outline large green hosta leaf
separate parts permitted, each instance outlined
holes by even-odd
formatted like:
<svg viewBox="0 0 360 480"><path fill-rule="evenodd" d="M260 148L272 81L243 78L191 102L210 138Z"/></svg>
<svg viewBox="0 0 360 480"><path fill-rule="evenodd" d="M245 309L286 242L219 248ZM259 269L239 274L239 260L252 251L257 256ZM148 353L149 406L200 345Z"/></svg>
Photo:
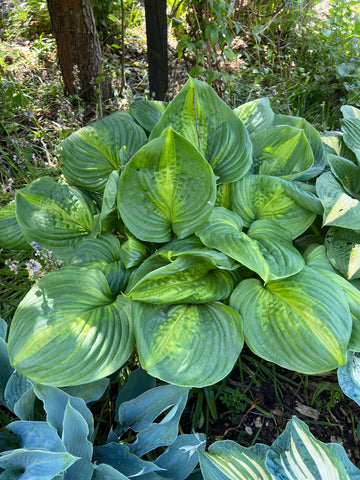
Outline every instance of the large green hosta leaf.
<svg viewBox="0 0 360 480"><path fill-rule="evenodd" d="M304 172L311 168L314 162L314 158L311 147L303 130L285 125L276 125L256 130L252 136L253 148L253 163L252 172L262 175L272 175L291 180L301 177Z"/></svg>
<svg viewBox="0 0 360 480"><path fill-rule="evenodd" d="M286 115L275 115L273 125L287 125L299 129L303 131L310 145L314 159L313 165L305 172L300 176L301 180L308 180L320 174L324 169L327 163L327 160L325 154L325 149L320 136L316 129L308 122L304 118Z"/></svg>
<svg viewBox="0 0 360 480"><path fill-rule="evenodd" d="M172 101L151 133L150 140L158 137L164 129L170 125L189 140L202 154L210 164L219 178L219 183L230 183L236 181L246 174L251 164L251 158L252 144L246 128L241 121L229 107L221 100L210 86L203 82L190 78L180 92Z"/></svg>
<svg viewBox="0 0 360 480"><path fill-rule="evenodd" d="M305 266L301 272L287 279L268 282L265 288L258 279L247 279L240 283L231 296L230 303L243 317L245 341L256 354L266 359L289 369L309 374L326 372L346 363L346 353L352 329L352 320L347 300L340 286L309 267Z"/></svg>
<svg viewBox="0 0 360 480"><path fill-rule="evenodd" d="M107 117L93 123L73 133L63 142L62 147L63 172L67 180L73 185L102 193L111 172L118 169L122 166L121 151L125 146L127 158L131 157L138 149L146 143L146 135L143 129L130 118L117 112Z"/></svg>
<svg viewBox="0 0 360 480"><path fill-rule="evenodd" d="M51 272L41 279L28 293L19 305L11 324L8 343L10 362L18 371L33 380L46 385L59 386L82 384L107 376L119 368L128 358L132 351L134 344L130 302L120 295L114 300L104 275L100 271L77 267L66 267L57 272Z"/></svg>
<svg viewBox="0 0 360 480"><path fill-rule="evenodd" d="M234 283L235 279L229 272L217 268L215 262L209 258L200 258L189 255L184 255L177 258L169 264L151 271L125 292L127 298L137 301L155 304L196 303L205 303L228 299L235 285Z"/></svg>
<svg viewBox="0 0 360 480"><path fill-rule="evenodd" d="M220 207L215 207L209 219L196 233L206 246L218 249L256 273L266 282L274 279L288 277L300 271L304 265L304 261L302 257L292 244L290 231L285 230L275 221L264 219L256 221L251 225L247 233L242 232L242 225L241 218L235 213Z"/></svg>
<svg viewBox="0 0 360 480"><path fill-rule="evenodd" d="M4 207L0 211L0 248L10 249L11 250L21 250L25 249L30 248L29 242L26 240L21 231L17 221L16 214L15 201L11 201Z"/></svg>
<svg viewBox="0 0 360 480"><path fill-rule="evenodd" d="M257 129L266 127L271 125L274 119L274 113L271 108L269 99L267 97L263 97L246 103L241 105L232 111L242 120L247 128L250 135L252 135Z"/></svg>
<svg viewBox="0 0 360 480"><path fill-rule="evenodd" d="M333 174L341 184L348 195L360 199L360 167L350 160L346 158L332 154L328 154L328 160L331 170Z"/></svg>
<svg viewBox="0 0 360 480"><path fill-rule="evenodd" d="M213 384L225 377L231 370L243 346L242 320L240 315L231 308L220 303L216 303L193 305L177 305L157 307L149 305L137 303L133 309L137 346L141 365L149 374L167 382L183 386L193 386L200 387Z"/></svg>
<svg viewBox="0 0 360 480"><path fill-rule="evenodd" d="M120 178L118 194L118 206L122 219L129 230L140 240L158 242L166 242L172 239L173 233L180 238L186 237L193 233L209 216L213 207L216 196L216 186L215 177L211 168L204 158L190 142L169 127L157 138L147 144L135 155L126 166Z"/></svg>
<svg viewBox="0 0 360 480"><path fill-rule="evenodd" d="M167 103L159 101L138 100L134 102L130 105L129 112L138 124L150 133L156 124L160 119L167 106Z"/></svg>
<svg viewBox="0 0 360 480"><path fill-rule="evenodd" d="M63 259L71 256L74 250L91 232L93 220L93 216L97 211L94 205L78 188L56 183L49 177L43 177L33 182L25 188L20 190L16 193L16 216L22 233L29 242L35 241L49 250L54 251L56 255Z"/></svg>
<svg viewBox="0 0 360 480"><path fill-rule="evenodd" d="M216 442L211 445L208 452L199 452L200 464L202 473L205 480L274 480L274 478L267 470L265 466L265 456L270 447L266 445L259 444L249 448L244 447L230 440Z"/></svg>
<svg viewBox="0 0 360 480"><path fill-rule="evenodd" d="M360 224L360 201L348 195L330 172L327 172L318 177L316 184L316 191L324 208L323 221L323 225L329 226L331 225L351 229Z"/></svg>
<svg viewBox="0 0 360 480"><path fill-rule="evenodd" d="M275 220L284 228L292 232L292 238L296 238L310 226L317 215L307 207L312 207L312 201L308 197L308 193L301 194L301 190L297 189L297 197L289 188L289 182L273 176L257 175L249 175L232 185L232 198L233 210L242 218L244 225L248 227L254 221L260 219L268 219ZM291 190L297 187L292 186Z"/></svg>
<svg viewBox="0 0 360 480"><path fill-rule="evenodd" d="M360 165L360 118L346 118L341 121L341 125L343 133L343 139L348 148L355 154L358 162Z"/></svg>
<svg viewBox="0 0 360 480"><path fill-rule="evenodd" d="M343 447L335 443L325 444L316 439L310 432L306 424L295 417L287 424L285 431L279 436L267 453L265 464L269 472L273 475L275 479L286 480L360 480L360 470L355 467L350 461Z"/></svg>
<svg viewBox="0 0 360 480"><path fill-rule="evenodd" d="M336 227L331 227L328 231L325 238L325 245L328 258L332 265L348 279L360 278L360 231L340 228Z"/></svg>

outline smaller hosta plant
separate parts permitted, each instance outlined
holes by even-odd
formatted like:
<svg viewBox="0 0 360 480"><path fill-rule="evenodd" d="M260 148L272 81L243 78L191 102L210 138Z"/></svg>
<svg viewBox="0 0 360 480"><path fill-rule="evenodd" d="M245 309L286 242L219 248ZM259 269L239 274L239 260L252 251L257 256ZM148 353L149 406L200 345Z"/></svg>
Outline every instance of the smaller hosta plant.
<svg viewBox="0 0 360 480"><path fill-rule="evenodd" d="M34 382L60 387L98 380L118 370L136 350L143 369L160 380L185 387L210 385L224 378L232 369L245 342L256 354L283 367L305 373L321 373L346 364L348 351L360 351L360 292L352 283L359 274L357 221L359 214L357 182L360 130L357 112L350 108L344 110L343 136L338 142L346 144L349 159L339 157L334 149L325 148L318 132L304 119L275 114L266 98L230 109L208 85L191 78L168 106L154 102L135 103L128 112L119 112L77 131L63 142L63 170L67 183L59 183L45 176L16 192L15 202L0 212L0 240L5 248L20 248L34 241L61 259L64 267L41 278L20 303L11 323L8 344L11 365ZM318 265L308 253L314 240L325 249L326 262Z"/></svg>

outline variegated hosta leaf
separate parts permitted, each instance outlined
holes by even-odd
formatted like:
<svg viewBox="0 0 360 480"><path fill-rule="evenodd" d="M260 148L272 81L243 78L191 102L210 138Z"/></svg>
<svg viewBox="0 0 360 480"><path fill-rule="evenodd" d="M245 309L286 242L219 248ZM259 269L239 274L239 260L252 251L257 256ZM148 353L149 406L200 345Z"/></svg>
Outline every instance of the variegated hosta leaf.
<svg viewBox="0 0 360 480"><path fill-rule="evenodd" d="M265 466L265 460L266 454L270 447L262 444L258 444L250 448L246 448L230 440L216 442L211 445L208 452L199 452L200 465L204 480L274 480L274 478L267 470Z"/></svg>
<svg viewBox="0 0 360 480"><path fill-rule="evenodd" d="M360 198L360 170L359 166L352 161L340 156L328 154L328 160L331 170L333 174L341 184L347 194L358 199Z"/></svg>
<svg viewBox="0 0 360 480"><path fill-rule="evenodd" d="M190 142L169 127L160 136L143 147L130 161L126 166L120 178L118 194L118 206L122 219L129 230L140 240L158 242L166 242L172 239L173 233L180 239L190 235L209 217L216 198L216 184L215 177L211 168L204 158Z"/></svg>
<svg viewBox="0 0 360 480"><path fill-rule="evenodd" d="M310 251L309 250L305 252L304 257L307 265L315 269L320 273L339 285L342 289L347 299L352 317L353 325L351 336L348 347L349 350L354 351L360 351L360 290L355 286L336 272L327 258L325 247L323 245L319 245Z"/></svg>
<svg viewBox="0 0 360 480"><path fill-rule="evenodd" d="M286 115L275 115L273 125L287 125L299 129L303 131L309 143L313 153L314 161L313 165L298 178L304 181L313 178L320 174L324 169L327 163L324 146L321 140L320 133L308 122L304 118Z"/></svg>
<svg viewBox="0 0 360 480"><path fill-rule="evenodd" d="M360 165L360 118L346 118L341 120L341 127L343 134L343 139L348 148L356 155L357 161Z"/></svg>
<svg viewBox="0 0 360 480"><path fill-rule="evenodd" d="M138 124L146 131L150 133L153 129L157 122L159 121L167 106L167 103L159 101L138 100L134 102L130 105L129 112Z"/></svg>
<svg viewBox="0 0 360 480"><path fill-rule="evenodd" d="M340 109L343 114L344 118L359 118L360 116L360 110L357 108L353 106L347 105L343 105Z"/></svg>
<svg viewBox="0 0 360 480"><path fill-rule="evenodd" d="M326 155L332 154L346 158L353 161L356 165L357 161L355 153L350 150L345 143L343 139L343 133L339 131L330 131L321 136L321 139L325 149Z"/></svg>
<svg viewBox="0 0 360 480"><path fill-rule="evenodd" d="M324 208L323 223L324 226L337 226L350 229L354 228L354 225L360 225L360 201L348 195L330 172L327 172L318 177L316 184L316 191Z"/></svg>
<svg viewBox="0 0 360 480"><path fill-rule="evenodd" d="M303 130L285 125L276 125L256 130L252 135L253 149L253 162L252 173L257 173L261 175L271 175L281 177L289 180L293 180L300 177L313 166L314 158L312 150L305 134Z"/></svg>
<svg viewBox="0 0 360 480"><path fill-rule="evenodd" d="M117 238L113 235L106 233L97 237L92 237L86 238L76 250L70 261L70 265L81 267L93 268L98 269L105 275L113 295L117 295L125 289L129 275L120 259L120 244Z"/></svg>
<svg viewBox="0 0 360 480"><path fill-rule="evenodd" d="M255 221L250 227L247 233L242 232L242 222L240 217L235 213L221 207L215 207L209 219L196 233L204 244L209 247L216 248L256 273L266 282L273 279L288 277L300 271L304 265L304 261L301 255L292 244L290 232L282 228L277 222L266 219Z"/></svg>
<svg viewBox="0 0 360 480"><path fill-rule="evenodd" d="M203 82L190 78L180 92L172 101L151 133L150 140L158 137L166 127L170 125L178 132L188 139L202 154L210 164L219 179L219 183L232 183L245 175L251 164L251 158L252 144L247 129L231 109L222 101L211 87Z"/></svg>
<svg viewBox="0 0 360 480"><path fill-rule="evenodd" d="M348 355L347 363L343 366L338 369L338 381L341 388L344 393L350 398L360 405L360 354L350 351L349 350Z"/></svg>
<svg viewBox="0 0 360 480"><path fill-rule="evenodd" d="M186 303L202 303L213 302L227 299L235 286L235 279L230 272L218 269L214 261L209 258L201 258L188 255L184 255L177 258L169 264L152 271L138 281L135 285L131 285L125 292L125 297L135 301L163 305L163 304Z"/></svg>
<svg viewBox="0 0 360 480"><path fill-rule="evenodd" d="M316 439L310 432L306 424L295 417L293 417L282 434L277 439L267 453L265 464L269 472L273 474L276 479L289 480L360 480L360 470L355 467L350 461L343 447L335 443L325 444Z"/></svg>
<svg viewBox="0 0 360 480"><path fill-rule="evenodd" d="M249 175L232 185L232 203L233 209L242 219L245 226L249 226L254 221L260 219L267 219L276 220L284 229L288 229L292 234L292 238L296 238L308 228L312 223L316 216L314 212L310 211L299 202L293 198L294 194L287 194L285 181L277 177L261 175Z"/></svg>
<svg viewBox="0 0 360 480"><path fill-rule="evenodd" d="M240 315L231 308L220 303L177 305L157 307L151 305L136 303L133 310L137 346L141 365L149 374L160 379L173 384L192 387L201 387L213 384L225 377L233 367L243 346L242 320Z"/></svg>
<svg viewBox="0 0 360 480"><path fill-rule="evenodd" d="M7 205L0 210L0 248L12 250L22 250L30 248L29 242L26 240L21 231L16 217L15 201L10 201Z"/></svg>
<svg viewBox="0 0 360 480"><path fill-rule="evenodd" d="M348 279L360 278L360 231L334 227L330 227L325 238L325 244L327 256L332 265Z"/></svg>
<svg viewBox="0 0 360 480"><path fill-rule="evenodd" d="M81 384L97 380L110 374L122 366L133 351L134 339L131 315L131 303L120 295L114 301L105 277L100 271L78 267L65 267L57 272L51 272L34 285L19 305L12 321L9 336L8 345L10 362L18 371L32 380L46 385L61 386Z"/></svg>
<svg viewBox="0 0 360 480"><path fill-rule="evenodd" d="M90 235L93 221L93 216L97 211L94 205L79 189L62 184L55 183L50 177L43 177L33 182L25 188L20 190L16 193L16 215L21 231L29 242L34 241L51 251L63 260L70 257L80 242Z"/></svg>
<svg viewBox="0 0 360 480"><path fill-rule="evenodd" d="M257 129L269 126L272 124L274 117L274 113L271 108L269 99L267 97L263 97L246 103L240 106L233 110L236 115L242 120L247 128L250 135L252 135Z"/></svg>
<svg viewBox="0 0 360 480"><path fill-rule="evenodd" d="M346 362L346 353L352 329L352 320L347 300L340 286L309 267L305 266L301 272L289 278L268 282L265 288L258 279L249 279L242 281L234 291L230 299L230 305L243 316L245 341L252 350L259 356L289 369L308 374L324 372L334 369Z"/></svg>
<svg viewBox="0 0 360 480"><path fill-rule="evenodd" d="M121 153L124 146L126 150L126 157L130 158L136 151L146 143L146 135L143 129L128 117L117 112L105 118L80 129L73 133L63 142L62 147L63 172L69 183L92 191L103 192L109 176L113 170L117 170L122 166Z"/></svg>

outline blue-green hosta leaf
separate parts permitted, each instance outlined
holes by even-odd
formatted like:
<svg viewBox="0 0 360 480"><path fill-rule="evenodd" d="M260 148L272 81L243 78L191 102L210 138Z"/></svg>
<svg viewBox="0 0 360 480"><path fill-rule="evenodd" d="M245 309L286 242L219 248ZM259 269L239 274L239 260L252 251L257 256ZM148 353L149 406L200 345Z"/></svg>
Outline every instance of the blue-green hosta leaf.
<svg viewBox="0 0 360 480"><path fill-rule="evenodd" d="M360 110L357 108L353 106L347 105L343 105L340 109L343 114L344 118L359 118L360 116Z"/></svg>
<svg viewBox="0 0 360 480"><path fill-rule="evenodd" d="M346 279L351 279L360 278L360 231L335 227L331 227L327 232L325 239L325 244L327 256L333 267L342 273Z"/></svg>
<svg viewBox="0 0 360 480"><path fill-rule="evenodd" d="M178 305L158 307L137 303L133 310L138 351L141 365L150 374L167 382L179 385L200 387L213 384L225 377L231 370L243 346L242 320L240 315L231 308L220 303L192 305Z"/></svg>
<svg viewBox="0 0 360 480"><path fill-rule="evenodd" d="M119 408L122 403L133 399L150 389L154 388L156 384L156 379L148 374L148 373L140 367L131 372L125 385L120 391L117 396L116 401L116 407L115 418L118 423L118 412Z"/></svg>
<svg viewBox="0 0 360 480"><path fill-rule="evenodd" d="M266 445L258 444L250 448L246 448L230 440L216 442L211 445L208 452L200 452L200 464L202 473L205 480L274 480L274 478L267 470L265 466L265 456L270 447Z"/></svg>
<svg viewBox="0 0 360 480"><path fill-rule="evenodd" d="M28 378L25 377L15 370L12 374L8 381L4 392L5 404L9 410L15 413L16 416L22 420L29 420L33 418L34 411L35 395L32 385Z"/></svg>
<svg viewBox="0 0 360 480"><path fill-rule="evenodd" d="M233 111L221 100L210 86L203 82L190 78L180 92L172 101L151 133L150 140L158 137L166 127L170 125L178 132L187 138L202 154L213 168L215 174L219 179L219 183L232 183L245 175L251 164L251 157L252 145L246 128Z"/></svg>
<svg viewBox="0 0 360 480"><path fill-rule="evenodd" d="M216 194L216 186L215 177L211 168L204 158L189 141L169 127L157 138L150 142L137 153L126 166L120 178L118 202L118 206L122 219L129 230L140 240L159 242L166 242L172 239L174 233L179 238L185 238L194 232L209 216L214 205Z"/></svg>
<svg viewBox="0 0 360 480"><path fill-rule="evenodd" d="M130 451L130 445L112 442L104 445L94 447L93 461L99 464L105 464L111 467L123 475L119 479L131 477L132 478L138 478L139 475L161 470L160 467L149 461L143 460ZM110 477L110 480L117 480L117 477Z"/></svg>
<svg viewBox="0 0 360 480"><path fill-rule="evenodd" d="M30 244L25 238L21 231L17 220L16 215L15 201L13 200L0 210L0 248L12 250L22 250L30 248Z"/></svg>
<svg viewBox="0 0 360 480"><path fill-rule="evenodd" d="M338 369L338 378L339 384L343 392L350 398L360 405L360 354L355 352L349 351L347 355L348 355L347 363L343 366Z"/></svg>
<svg viewBox="0 0 360 480"><path fill-rule="evenodd" d="M126 476L121 473L111 466L107 464L101 463L103 464L95 464L94 467L94 471L93 475L92 480L129 480L129 477Z"/></svg>
<svg viewBox="0 0 360 480"><path fill-rule="evenodd" d="M88 439L89 433L89 429L86 421L79 411L72 406L69 399L64 414L62 440L67 452L78 458L78 461L76 462L68 468L64 476L64 480L71 480L75 479L80 480L91 480L94 469L92 463L93 445Z"/></svg>
<svg viewBox="0 0 360 480"><path fill-rule="evenodd" d="M19 305L12 321L8 340L10 363L19 371L36 382L54 386L66 386L86 383L107 376L122 366L132 352L134 342L130 302L120 295L114 301L105 277L100 271L79 267L66 267L57 272L51 272L41 279L28 293Z"/></svg>
<svg viewBox="0 0 360 480"><path fill-rule="evenodd" d="M161 472L162 477L177 480L184 480L189 477L189 476L196 466L199 460L199 451L204 451L206 444L206 436L203 434L195 434L179 435L174 443L173 443L166 449L164 453L159 456L154 463L166 471Z"/></svg>
<svg viewBox="0 0 360 480"><path fill-rule="evenodd" d="M129 275L120 259L120 252L121 248L120 243L114 235L105 232L102 236L86 238L76 250L70 260L69 264L74 266L98 269L103 273L106 278L113 295L116 295L125 289Z"/></svg>
<svg viewBox="0 0 360 480"><path fill-rule="evenodd" d="M129 269L135 266L144 261L147 255L147 250L146 246L135 237L129 233L127 233L127 239L121 246L120 252L120 256L121 260L126 268Z"/></svg>
<svg viewBox="0 0 360 480"><path fill-rule="evenodd" d="M69 183L92 191L103 192L109 176L113 170L118 170L122 166L121 155L122 148L126 146L126 155L129 159L136 151L146 143L146 135L143 129L132 120L116 112L114 114L80 129L73 133L63 142L62 147L63 172Z"/></svg>
<svg viewBox="0 0 360 480"><path fill-rule="evenodd" d="M360 167L350 160L346 158L332 154L328 154L328 160L331 170L333 174L341 184L347 194L360 200Z"/></svg>
<svg viewBox="0 0 360 480"><path fill-rule="evenodd" d="M241 231L242 223L238 215L221 207L215 207L209 219L201 229L196 232L204 244L217 249L223 252L259 275L265 282L276 279L290 276L300 271L304 265L304 261L301 255L291 243L291 234L275 221L264 219L253 222L246 234Z"/></svg>
<svg viewBox="0 0 360 480"><path fill-rule="evenodd" d="M316 217L315 213L305 208L293 198L293 191L290 196L286 191L286 185L282 179L273 176L257 175L249 175L232 185L232 195L233 209L242 219L245 226L249 226L254 221L260 219L267 219L276 220L284 229L288 229L292 234L292 238L296 238L310 226Z"/></svg>
<svg viewBox="0 0 360 480"><path fill-rule="evenodd" d="M272 473L277 480L317 480L321 479L344 480L360 480L360 471L350 462L344 449L341 445L335 444L325 444L316 439L310 432L308 426L303 422L295 417L293 417L282 434L277 439L267 453L265 464L270 473Z"/></svg>
<svg viewBox="0 0 360 480"><path fill-rule="evenodd" d="M125 292L125 297L135 301L162 305L166 304L183 303L202 303L213 302L227 299L230 295L235 285L235 279L230 272L223 270L217 268L215 262L210 258L201 258L190 255L181 255L169 264L152 271L138 281L135 285L131 285Z"/></svg>
<svg viewBox="0 0 360 480"><path fill-rule="evenodd" d="M360 291L359 289L336 272L327 258L325 247L322 244L312 249L305 252L304 257L307 265L315 269L320 273L336 283L341 287L345 294L349 305L350 311L352 317L353 325L351 336L349 343L348 349L352 351L360 351Z"/></svg>
<svg viewBox="0 0 360 480"><path fill-rule="evenodd" d="M39 421L24 421L22 420L13 422L7 425L7 430L13 432L20 447L26 449L42 449L51 452L65 452L66 449L62 441L54 428L47 424L47 422Z"/></svg>
<svg viewBox="0 0 360 480"><path fill-rule="evenodd" d="M291 181L282 180L282 185L286 193L296 202L304 208L319 215L323 215L323 207L319 199L316 194L316 189L314 185L302 182L296 181Z"/></svg>
<svg viewBox="0 0 360 480"><path fill-rule="evenodd" d="M97 211L94 205L79 189L62 184L55 183L50 177L44 177L33 182L25 188L20 190L16 193L16 215L21 230L28 242L35 241L41 246L53 251L62 259L68 258L80 242L84 240L91 232L93 220L93 216Z"/></svg>
<svg viewBox="0 0 360 480"><path fill-rule="evenodd" d="M261 175L271 175L281 177L289 180L293 180L300 177L313 166L314 160L314 156L311 147L303 130L285 125L275 125L257 130L252 134L253 150L253 162L252 173L257 173Z"/></svg>
<svg viewBox="0 0 360 480"><path fill-rule="evenodd" d="M316 190L319 198L324 207L323 222L323 226L338 226L344 228L352 229L355 225L360 224L360 201L348 195L330 172L327 172L318 177L316 184Z"/></svg>
<svg viewBox="0 0 360 480"><path fill-rule="evenodd" d="M346 118L341 120L341 127L343 134L343 139L348 148L356 155L357 161L360 165L360 118Z"/></svg>
<svg viewBox="0 0 360 480"><path fill-rule="evenodd" d="M247 345L259 356L289 369L308 374L324 372L334 369L346 362L346 353L352 329L352 319L346 297L340 286L306 265L301 272L289 278L268 282L265 288L258 279L245 279L234 291L230 299L230 305L241 313L244 321L244 334Z"/></svg>
<svg viewBox="0 0 360 480"><path fill-rule="evenodd" d="M327 163L324 146L321 140L320 133L308 122L304 118L286 115L275 115L273 125L287 125L299 129L303 131L310 145L314 159L313 165L305 172L301 175L300 179L304 181L308 180L317 176L323 171Z"/></svg>
<svg viewBox="0 0 360 480"><path fill-rule="evenodd" d="M149 133L152 131L156 124L160 119L166 108L168 104L164 102L158 101L139 100L134 102L130 105L129 112L135 120L142 128Z"/></svg>
<svg viewBox="0 0 360 480"><path fill-rule="evenodd" d="M7 344L5 340L7 332L8 327L6 322L0 316L0 363L1 367L0 372L0 403L4 404L5 400L4 396L4 392L9 379L13 373L13 369L10 364L7 347Z"/></svg>
<svg viewBox="0 0 360 480"><path fill-rule="evenodd" d="M80 385L65 387L62 390L69 395L73 397L79 397L85 401L85 403L90 403L99 400L104 394L109 384L110 380L107 378L102 378L98 380L90 383Z"/></svg>
<svg viewBox="0 0 360 480"><path fill-rule="evenodd" d="M267 97L263 97L246 103L234 109L233 111L240 119L245 125L250 135L251 135L258 129L266 127L271 125L273 121L275 114L271 108L269 99Z"/></svg>

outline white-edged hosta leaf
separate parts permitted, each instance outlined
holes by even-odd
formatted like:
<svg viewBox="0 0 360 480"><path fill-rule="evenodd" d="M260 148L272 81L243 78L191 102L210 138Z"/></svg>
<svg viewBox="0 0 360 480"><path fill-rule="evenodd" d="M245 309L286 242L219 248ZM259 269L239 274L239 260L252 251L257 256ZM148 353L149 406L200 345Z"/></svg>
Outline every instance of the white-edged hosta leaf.
<svg viewBox="0 0 360 480"><path fill-rule="evenodd" d="M166 102L150 100L139 100L134 102L130 105L129 112L138 124L146 131L150 133L153 129L156 124L160 119L166 108L168 104Z"/></svg>
<svg viewBox="0 0 360 480"><path fill-rule="evenodd" d="M258 274L265 281L287 277L299 272L305 263L301 255L292 244L290 231L285 230L275 221L266 219L258 220L252 223L247 233L242 232L242 222L240 217L235 213L221 207L215 207L209 219L196 233L204 244L212 248L216 248Z"/></svg>
<svg viewBox="0 0 360 480"><path fill-rule="evenodd" d="M356 156L358 164L360 164L360 118L346 118L341 120L341 127L343 134L343 139L346 145Z"/></svg>
<svg viewBox="0 0 360 480"><path fill-rule="evenodd" d="M284 229L288 229L292 234L292 238L296 238L310 226L316 217L315 213L303 207L301 203L297 202L294 198L294 191L290 195L286 190L287 186L282 179L273 176L257 175L249 175L232 185L232 206L234 211L242 218L244 225L248 227L254 221L260 219L265 219L276 220Z"/></svg>
<svg viewBox="0 0 360 480"><path fill-rule="evenodd" d="M346 353L352 329L352 320L346 296L339 285L305 265L301 272L286 279L271 281L264 287L258 279L247 279L241 282L230 297L230 305L243 316L245 341L252 351L261 357L289 369L308 374L324 372L334 369L346 362Z"/></svg>
<svg viewBox="0 0 360 480"><path fill-rule="evenodd" d="M271 107L269 99L267 97L263 97L243 104L234 109L233 111L240 119L245 125L250 135L252 135L257 129L269 126L272 124L274 117L274 113Z"/></svg>
<svg viewBox="0 0 360 480"><path fill-rule="evenodd" d="M104 274L110 287L112 294L116 295L125 289L129 275L120 259L121 246L117 238L113 234L105 233L97 237L89 237L85 239L75 251L70 260L69 264L74 266L98 269Z"/></svg>
<svg viewBox="0 0 360 480"><path fill-rule="evenodd" d="M285 125L273 125L255 131L252 136L253 148L253 160L252 173L257 173L261 175L271 175L290 180L293 180L300 177L313 166L314 158L312 150L305 134L303 130Z"/></svg>
<svg viewBox="0 0 360 480"><path fill-rule="evenodd" d="M62 150L63 172L67 180L73 185L102 193L111 172L118 169L122 166L121 151L126 147L126 157L130 158L136 151L146 143L146 135L143 129L130 118L116 112L109 116L84 127L71 134L62 144Z"/></svg>
<svg viewBox="0 0 360 480"><path fill-rule="evenodd" d="M336 227L330 227L325 236L325 246L328 259L334 268L342 273L346 279L351 279L360 278L360 231Z"/></svg>
<svg viewBox="0 0 360 480"><path fill-rule="evenodd" d="M324 207L323 224L325 226L339 226L339 227L352 229L355 225L360 224L360 201L346 194L342 187L329 171L317 178L316 185L316 190L319 198Z"/></svg>
<svg viewBox="0 0 360 480"><path fill-rule="evenodd" d="M243 346L242 320L240 315L231 308L220 303L216 303L193 305L177 305L158 307L137 303L133 309L136 337L140 362L143 368L150 374L167 382L178 385L200 387L213 384L225 377L231 370Z"/></svg>
<svg viewBox="0 0 360 480"><path fill-rule="evenodd" d="M204 480L274 480L274 478L267 470L265 466L265 460L266 454L270 447L262 444L258 444L252 447L246 448L231 440L225 440L223 441L218 441L210 445L208 452L200 452L200 465Z"/></svg>
<svg viewBox="0 0 360 480"><path fill-rule="evenodd" d="M269 472L273 474L276 479L287 480L358 480L360 479L360 470L355 467L350 461L343 447L337 444L325 444L315 438L311 433L307 425L294 416L291 421L287 424L285 431L277 438L267 453L265 464Z"/></svg>
<svg viewBox="0 0 360 480"><path fill-rule="evenodd" d="M342 276L338 274L332 266L327 257L326 251L324 245L313 246L312 250L308 249L304 254L304 257L306 264L314 269L336 283L341 287L345 294L348 302L353 322L353 326L351 336L348 347L349 350L354 351L360 351L360 290Z"/></svg>
<svg viewBox="0 0 360 480"><path fill-rule="evenodd" d="M13 199L5 206L0 210L0 248L12 250L20 250L29 249L30 245L24 236L21 231L17 220L16 215L15 201Z"/></svg>
<svg viewBox="0 0 360 480"><path fill-rule="evenodd" d="M81 241L91 234L93 216L97 211L93 203L77 188L62 184L56 183L49 177L43 177L33 182L23 189L17 191L15 199L16 205L16 216L22 233L29 242L33 241L53 252L62 259L68 258Z"/></svg>
<svg viewBox="0 0 360 480"><path fill-rule="evenodd" d="M347 194L360 200L360 168L354 162L343 157L331 154L328 154L328 159L329 165L333 174L341 184Z"/></svg>
<svg viewBox="0 0 360 480"><path fill-rule="evenodd" d="M209 216L214 204L216 196L216 184L215 177L211 168L205 159L189 141L169 127L157 138L145 145L127 164L120 178L118 194L118 207L123 221L132 234L141 240L156 242L166 242L172 239L173 233L179 238L185 238L194 232Z"/></svg>
<svg viewBox="0 0 360 480"><path fill-rule="evenodd" d="M162 305L166 304L183 303L205 303L228 299L235 285L234 283L235 279L230 272L223 270L217 268L215 262L210 258L201 258L190 255L183 255L178 257L169 264L152 271L145 276L125 291L125 297L135 301Z"/></svg>
<svg viewBox="0 0 360 480"><path fill-rule="evenodd" d="M303 118L294 116L284 115L275 115L273 123L275 125L286 125L303 130L304 133L309 143L313 153L314 164L298 178L304 181L308 180L317 176L323 171L327 163L324 146L321 140L320 134L318 132L312 125Z"/></svg>
<svg viewBox="0 0 360 480"><path fill-rule="evenodd" d="M230 183L236 181L246 174L251 164L251 158L252 144L246 127L231 109L218 97L213 88L201 81L190 78L169 105L151 134L150 139L158 137L166 127L170 125L178 132L188 139L201 153L213 168L215 174L219 179L219 183Z"/></svg>
<svg viewBox="0 0 360 480"><path fill-rule="evenodd" d="M360 406L360 354L355 352L349 351L347 355L347 363L343 366L338 369L338 380L340 387L345 395L352 399Z"/></svg>
<svg viewBox="0 0 360 480"><path fill-rule="evenodd" d="M8 344L10 363L19 371L36 382L54 386L66 386L86 383L107 376L122 366L132 352L134 341L131 313L131 303L120 295L114 300L104 275L99 270L68 266L56 272L51 272L44 277L29 291L16 310L10 329Z"/></svg>

